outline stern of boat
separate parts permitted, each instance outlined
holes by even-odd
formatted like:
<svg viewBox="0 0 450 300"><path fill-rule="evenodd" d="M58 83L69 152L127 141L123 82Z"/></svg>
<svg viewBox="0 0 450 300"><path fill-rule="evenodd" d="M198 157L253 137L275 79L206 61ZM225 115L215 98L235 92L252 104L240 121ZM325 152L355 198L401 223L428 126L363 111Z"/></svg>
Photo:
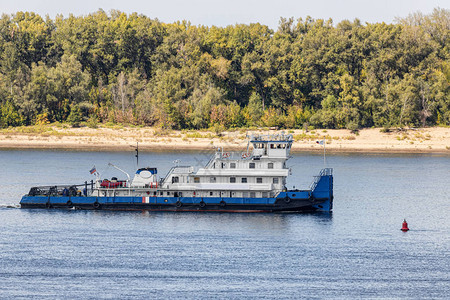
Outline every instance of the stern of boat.
<svg viewBox="0 0 450 300"><path fill-rule="evenodd" d="M317 177L315 175L315 179L311 187L312 198L317 200L321 200L320 203L311 205L318 211L326 211L328 212L332 210L333 206L333 168L323 168Z"/></svg>

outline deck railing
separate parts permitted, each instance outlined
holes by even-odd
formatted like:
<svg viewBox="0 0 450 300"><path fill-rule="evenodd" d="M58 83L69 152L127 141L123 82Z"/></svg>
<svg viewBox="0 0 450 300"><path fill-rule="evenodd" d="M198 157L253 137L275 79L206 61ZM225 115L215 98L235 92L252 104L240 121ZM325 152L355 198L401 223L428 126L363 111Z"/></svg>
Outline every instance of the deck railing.
<svg viewBox="0 0 450 300"><path fill-rule="evenodd" d="M312 192L317 186L322 176L332 176L333 170L332 168L325 168L321 170L318 176L314 176L314 180L310 188Z"/></svg>
<svg viewBox="0 0 450 300"><path fill-rule="evenodd" d="M68 185L41 186L33 187L30 190L28 194L30 196L86 196L87 192L89 186L92 191L94 184L92 180L90 183L86 182L84 184Z"/></svg>

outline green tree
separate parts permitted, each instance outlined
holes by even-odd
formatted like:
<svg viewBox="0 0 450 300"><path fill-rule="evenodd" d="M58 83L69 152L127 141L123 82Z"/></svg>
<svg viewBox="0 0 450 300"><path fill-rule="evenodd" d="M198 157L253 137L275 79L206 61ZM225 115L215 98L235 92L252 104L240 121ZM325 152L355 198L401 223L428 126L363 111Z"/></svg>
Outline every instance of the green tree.
<svg viewBox="0 0 450 300"><path fill-rule="evenodd" d="M72 105L70 111L70 113L67 119L67 122L74 127L79 127L82 120L82 113L80 107L77 105Z"/></svg>
<svg viewBox="0 0 450 300"><path fill-rule="evenodd" d="M23 121L21 116L16 108L11 101L7 101L1 105L0 112L0 127L17 126L18 126L22 125Z"/></svg>

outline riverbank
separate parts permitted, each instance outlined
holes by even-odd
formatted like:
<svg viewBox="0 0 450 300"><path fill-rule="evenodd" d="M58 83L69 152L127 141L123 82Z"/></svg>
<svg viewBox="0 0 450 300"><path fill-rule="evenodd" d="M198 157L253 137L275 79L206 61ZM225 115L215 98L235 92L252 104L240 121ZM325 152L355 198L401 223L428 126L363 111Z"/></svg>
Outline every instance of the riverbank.
<svg viewBox="0 0 450 300"><path fill-rule="evenodd" d="M247 146L246 133L258 133L265 134L278 132L274 130L256 130L248 131L244 130L224 132L219 134L209 131L186 131L164 130L157 128L134 128L117 126L113 127L87 128L89 127L75 128L47 125L45 126L19 127L0 130L0 148L19 149L65 149L93 151L132 151L138 141L140 150L156 151L161 150L211 150L215 147L222 147L229 150L242 150ZM294 137L293 152L307 151L322 151L322 146L317 144L316 141L325 139L327 152L374 152L397 153L443 153L450 154L450 128L435 127L431 128L400 130L392 130L388 132L378 128L364 129L355 134L347 130L314 130L306 132L302 130L288 130Z"/></svg>

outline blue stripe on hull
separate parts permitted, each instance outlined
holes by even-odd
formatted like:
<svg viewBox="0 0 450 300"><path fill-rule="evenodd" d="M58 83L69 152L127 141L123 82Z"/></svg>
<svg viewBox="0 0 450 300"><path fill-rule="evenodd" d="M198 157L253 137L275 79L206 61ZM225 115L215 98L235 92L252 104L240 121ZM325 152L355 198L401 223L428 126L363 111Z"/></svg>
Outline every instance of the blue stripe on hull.
<svg viewBox="0 0 450 300"><path fill-rule="evenodd" d="M23 208L69 208L74 207L82 209L134 209L190 211L195 211L201 209L215 211L295 211L309 210L328 211L330 199L322 199L316 204L311 203L309 198L288 199L284 198L231 198L209 197L149 197L148 201L143 202L143 197L80 197L40 196L24 196L20 202ZM178 200L182 203L177 205ZM205 204L201 205L202 200Z"/></svg>
<svg viewBox="0 0 450 300"><path fill-rule="evenodd" d="M73 205L80 204L92 204L96 202L103 204L128 204L144 203L143 196L141 197L126 196L108 197L83 197L37 196L24 196L20 203L23 204L44 204L48 203L53 204L65 204L69 201L71 201ZM236 197L232 198L226 197L148 197L148 203L157 204L174 204L178 201L188 204L199 204L203 201L207 204L220 204L223 200L228 204L274 204L277 198L244 198Z"/></svg>

